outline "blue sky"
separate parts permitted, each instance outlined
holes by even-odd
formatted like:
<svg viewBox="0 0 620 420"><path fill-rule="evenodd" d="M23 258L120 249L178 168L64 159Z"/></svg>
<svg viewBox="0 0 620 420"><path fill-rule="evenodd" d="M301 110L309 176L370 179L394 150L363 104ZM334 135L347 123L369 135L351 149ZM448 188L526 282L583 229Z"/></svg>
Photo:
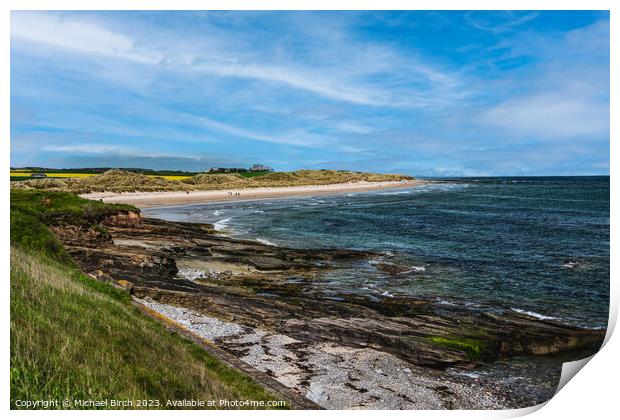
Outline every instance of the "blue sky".
<svg viewBox="0 0 620 420"><path fill-rule="evenodd" d="M348 12L23 12L11 14L11 166L86 167L100 166L200 170L213 166L247 166L252 163L268 164L279 170L332 168L442 176L609 174L609 13L584 11Z"/></svg>

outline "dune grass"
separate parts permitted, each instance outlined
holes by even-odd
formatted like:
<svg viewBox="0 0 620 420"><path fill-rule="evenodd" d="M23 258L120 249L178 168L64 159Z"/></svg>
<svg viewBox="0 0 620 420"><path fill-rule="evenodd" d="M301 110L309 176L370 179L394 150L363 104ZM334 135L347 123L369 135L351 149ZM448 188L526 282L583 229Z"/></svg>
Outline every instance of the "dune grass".
<svg viewBox="0 0 620 420"><path fill-rule="evenodd" d="M247 172L239 172L239 175L245 178L252 178L265 175L273 172L271 171L249 171Z"/></svg>
<svg viewBox="0 0 620 420"><path fill-rule="evenodd" d="M11 317L10 387L12 408L17 408L17 400L104 400L159 401L159 408L165 408L168 400L190 399L208 401L235 400L273 401L278 400L245 374L228 367L198 345L166 329L159 323L145 316L133 306L127 293L82 274L60 244L47 228L45 221L58 221L63 212L81 222L88 223L108 212L126 209L102 203L93 203L65 193L44 194L51 202L42 205L42 191L12 191L11 214L11 266L10 275L11 297L10 305Z"/></svg>
<svg viewBox="0 0 620 420"><path fill-rule="evenodd" d="M139 191L147 192L152 191L179 191L212 190L248 188L338 184L362 182L380 182L410 180L414 178L405 175L372 173L349 171L325 170L302 170L291 172L270 172L215 174L199 174L189 177L166 177L146 175L117 169L112 169L101 174L80 178L68 178L64 179L56 178L28 180L10 183L13 189L38 189L52 191L64 191L79 194L94 192L113 192L117 193Z"/></svg>

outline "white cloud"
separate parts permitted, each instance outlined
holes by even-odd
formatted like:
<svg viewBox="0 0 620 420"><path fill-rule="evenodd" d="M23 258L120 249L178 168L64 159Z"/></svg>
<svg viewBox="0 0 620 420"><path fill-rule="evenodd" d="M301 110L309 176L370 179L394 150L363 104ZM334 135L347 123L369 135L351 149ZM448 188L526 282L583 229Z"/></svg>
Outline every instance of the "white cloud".
<svg viewBox="0 0 620 420"><path fill-rule="evenodd" d="M115 146L107 144L70 144L68 145L50 145L44 146L43 150L50 152L56 152L81 153L94 154L115 153L123 149L121 146Z"/></svg>
<svg viewBox="0 0 620 420"><path fill-rule="evenodd" d="M147 54L143 51L136 51L135 42L131 37L111 31L99 25L85 21L81 21L60 15L55 15L42 13L15 12L11 13L11 40L22 40L64 49L73 50L81 53L99 55L147 64L154 64L160 61L161 57L156 54Z"/></svg>
<svg viewBox="0 0 620 420"><path fill-rule="evenodd" d="M209 129L236 137L266 142L289 145L332 150L348 153L360 153L367 150L361 147L347 144L343 144L336 138L325 135L320 135L309 132L302 129L297 129L275 135L266 134L251 130L249 130L223 123L204 117L196 117L199 122ZM348 127L349 131L354 130L365 130L365 127L352 125Z"/></svg>
<svg viewBox="0 0 620 420"><path fill-rule="evenodd" d="M369 106L426 107L449 103L451 94L463 98L464 92L456 75L441 71L417 58L404 56L385 45L357 45L342 33L333 36L330 45L318 45L313 49L319 51L329 50L327 62L313 61L311 65L292 60L285 54L274 53L267 48L256 50L256 40L237 43L243 46L236 50L229 48L230 38L238 35L230 32L209 32L206 39L187 39L175 33L164 35L143 33L138 43L135 36L105 27L105 22L84 16L39 12L12 12L11 35L13 41L25 41L64 50L68 52L115 59L153 66L166 71L205 74L278 83L292 88L309 92L328 99ZM380 82L364 82L378 74L389 74L392 80L384 85ZM421 87L403 86L412 81Z"/></svg>
<svg viewBox="0 0 620 420"><path fill-rule="evenodd" d="M557 93L527 96L506 102L493 107L481 115L480 122L486 125L505 129L518 136L526 136L547 139L561 139L584 136L603 136L608 134L609 126L609 110L603 103L585 99L567 92Z"/></svg>
<svg viewBox="0 0 620 420"><path fill-rule="evenodd" d="M360 123L347 121L344 121L334 124L333 128L339 131L357 134L366 134L370 133L374 131L374 129L366 125Z"/></svg>
<svg viewBox="0 0 620 420"><path fill-rule="evenodd" d="M292 145L309 147L325 145L326 143L324 138L301 130L296 130L285 134L275 135L271 135L241 128L220 122L204 117L197 117L201 124L209 129L217 131L233 136L242 138L267 142Z"/></svg>
<svg viewBox="0 0 620 420"><path fill-rule="evenodd" d="M515 11L503 11L493 15L494 19L490 22L488 21L489 13L488 11L483 11L479 12L470 12L465 14L465 19L468 24L477 29L495 33L505 32L526 23L535 18L540 14L536 12L529 13L519 16L515 15Z"/></svg>
<svg viewBox="0 0 620 420"><path fill-rule="evenodd" d="M72 153L90 155L104 155L124 157L151 158L171 158L193 160L201 160L201 156L178 154L163 152L149 151L142 148L134 148L126 146L97 143L80 143L82 144L50 145L44 146L43 150L47 152L60 153Z"/></svg>
<svg viewBox="0 0 620 420"><path fill-rule="evenodd" d="M530 32L501 42L502 48L506 50L506 57L517 60L526 57L533 60L534 64L513 70L510 77L504 77L488 90L496 90L502 99L491 104L472 120L481 124L480 130L500 128L496 135L502 140L531 140L562 141L570 139L581 142L585 140L603 140L609 137L609 21L603 20L566 32L560 36Z"/></svg>
<svg viewBox="0 0 620 420"><path fill-rule="evenodd" d="M212 61L200 65L191 67L192 71L216 74L222 76L246 78L281 83L291 87L311 92L327 98L362 105L397 105L396 101L385 98L380 92L369 89L349 87L343 85L338 81L331 81L317 74L311 76L302 74L299 70L293 70L289 68L251 64L231 64L223 62Z"/></svg>
<svg viewBox="0 0 620 420"><path fill-rule="evenodd" d="M201 51L187 52L176 54L161 46L154 46L153 50L137 47L136 42L131 36L110 30L98 23L63 15L40 13L17 12L12 14L11 29L12 40L22 40L84 54L97 55L144 64L156 65L160 64L178 70L214 74L221 76L245 78L282 83L289 86L318 94L327 98L365 105L385 105L386 101L370 90L357 89L340 85L336 86L318 75L304 75L301 70L294 70L290 68L257 64L249 62L244 62L232 56L227 60L220 57L201 57ZM202 64L193 64L197 60L201 60Z"/></svg>
<svg viewBox="0 0 620 420"><path fill-rule="evenodd" d="M491 108L482 114L479 120L482 124L507 130L513 135L545 139L555 139L560 140L573 137L592 136L598 137L608 135L609 125L609 110L604 104L566 92L554 93L528 96L505 102Z"/></svg>

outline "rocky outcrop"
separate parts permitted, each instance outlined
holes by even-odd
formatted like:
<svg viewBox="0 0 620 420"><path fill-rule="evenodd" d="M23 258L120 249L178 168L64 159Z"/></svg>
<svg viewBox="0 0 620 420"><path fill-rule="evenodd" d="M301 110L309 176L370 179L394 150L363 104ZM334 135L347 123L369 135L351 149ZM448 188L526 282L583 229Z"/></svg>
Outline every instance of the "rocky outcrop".
<svg viewBox="0 0 620 420"><path fill-rule="evenodd" d="M103 224L106 225L121 227L129 227L139 225L141 221L141 215L137 212L132 211L128 211L124 213L119 213L109 216L103 220Z"/></svg>
<svg viewBox="0 0 620 420"><path fill-rule="evenodd" d="M73 246L79 246L82 244L89 244L90 246L106 244L112 244L112 237L106 229L96 225L95 226L71 225L63 224L65 225L50 226L50 230L65 244Z"/></svg>
<svg viewBox="0 0 620 420"><path fill-rule="evenodd" d="M343 293L325 296L320 277L327 271L349 268L364 259L372 259L379 256L365 251L324 249L314 250L293 249L228 238L217 234L211 225L169 222L127 214L106 217L97 228L108 233L98 236L90 230L66 227L54 230L83 270L96 276L126 281L123 286L137 297L188 308L199 313L240 324L284 334L302 342L331 342L359 348L370 348L389 353L418 366L442 369L449 367L469 368L485 362L518 355L546 355L579 350L592 353L599 348L605 331L579 328L547 320L541 320L509 310L502 311L476 310L463 306L444 306L430 300L408 297L370 297ZM380 268L397 276L404 270L387 262ZM192 276L182 276L191 270Z"/></svg>

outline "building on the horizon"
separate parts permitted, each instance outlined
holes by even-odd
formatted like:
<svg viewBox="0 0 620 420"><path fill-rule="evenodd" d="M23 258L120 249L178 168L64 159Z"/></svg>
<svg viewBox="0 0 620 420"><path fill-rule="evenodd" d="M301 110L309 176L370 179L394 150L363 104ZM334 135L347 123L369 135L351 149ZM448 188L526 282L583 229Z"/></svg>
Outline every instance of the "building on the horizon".
<svg viewBox="0 0 620 420"><path fill-rule="evenodd" d="M250 171L250 172L265 171L272 172L275 170L268 166L261 164L253 164L249 169L243 168L236 168L216 167L212 167L204 171L206 173L242 173Z"/></svg>
<svg viewBox="0 0 620 420"><path fill-rule="evenodd" d="M270 167L265 165L259 164L253 164L250 168L249 170L252 172L257 171L264 171L273 172L273 168Z"/></svg>
<svg viewBox="0 0 620 420"><path fill-rule="evenodd" d="M247 172L248 170L244 168L231 168L217 167L213 167L208 169L204 172L211 173L232 173Z"/></svg>

